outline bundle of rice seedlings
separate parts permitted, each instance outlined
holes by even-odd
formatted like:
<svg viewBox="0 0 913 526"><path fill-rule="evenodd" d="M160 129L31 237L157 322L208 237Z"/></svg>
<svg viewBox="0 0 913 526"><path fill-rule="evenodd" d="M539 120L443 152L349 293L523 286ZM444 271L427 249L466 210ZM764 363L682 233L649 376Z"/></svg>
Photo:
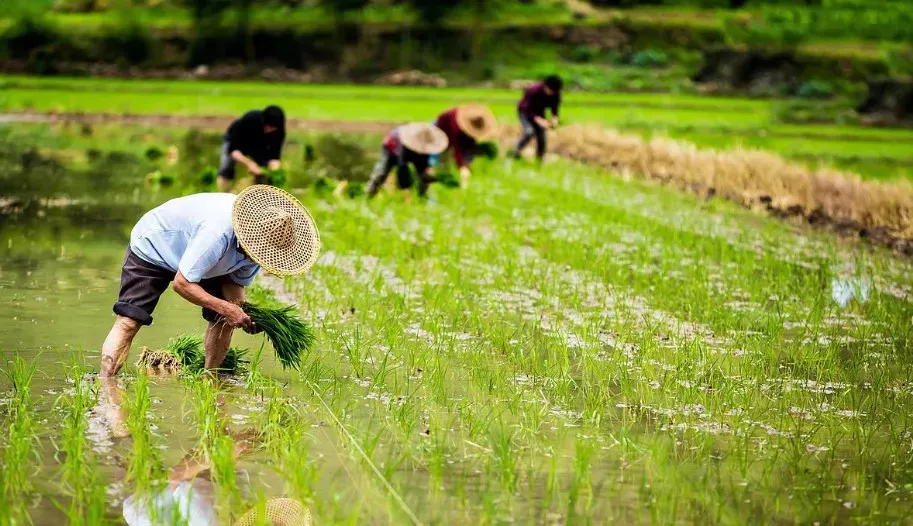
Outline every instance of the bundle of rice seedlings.
<svg viewBox="0 0 913 526"><path fill-rule="evenodd" d="M138 366L175 373L196 373L202 371L205 367L205 351L202 337L198 335L184 335L170 341L165 348L158 350L144 348L137 363ZM248 350L231 347L218 370L229 373L236 373L244 370L249 362L246 358Z"/></svg>
<svg viewBox="0 0 913 526"><path fill-rule="evenodd" d="M452 188L456 188L460 186L460 181L457 176L450 172L435 173L435 178L436 182L440 183L446 187Z"/></svg>
<svg viewBox="0 0 913 526"><path fill-rule="evenodd" d="M285 170L280 168L275 170L263 170L263 178L268 182L266 183L278 187L285 187L288 181L288 175Z"/></svg>
<svg viewBox="0 0 913 526"><path fill-rule="evenodd" d="M499 154L499 148L496 142L491 141L482 142L477 144L477 150L479 157L489 159L497 159Z"/></svg>
<svg viewBox="0 0 913 526"><path fill-rule="evenodd" d="M313 329L298 316L297 309L293 306L267 306L248 302L241 307L249 315L258 328L262 329L266 336L273 345L277 357L284 368L298 369L304 355L312 349L316 339Z"/></svg>
<svg viewBox="0 0 913 526"><path fill-rule="evenodd" d="M218 174L217 169L213 167L209 166L201 173L198 179L198 182L201 186L206 187L212 186L216 182Z"/></svg>

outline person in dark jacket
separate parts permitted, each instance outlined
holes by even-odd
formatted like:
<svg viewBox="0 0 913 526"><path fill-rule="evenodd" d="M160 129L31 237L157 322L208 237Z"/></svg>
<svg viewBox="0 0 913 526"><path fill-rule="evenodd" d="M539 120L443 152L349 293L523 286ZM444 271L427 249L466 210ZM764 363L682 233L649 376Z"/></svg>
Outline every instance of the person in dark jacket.
<svg viewBox="0 0 913 526"><path fill-rule="evenodd" d="M514 158L519 158L524 147L535 137L536 143L536 154L539 161L543 159L546 149L546 129L557 127L559 120L559 108L561 101L562 79L556 75L550 75L542 82L531 85L524 92L523 97L518 105L518 113L523 133L514 151ZM545 118L546 109L551 110L551 121Z"/></svg>
<svg viewBox="0 0 913 526"><path fill-rule="evenodd" d="M445 133L433 125L422 123L411 123L394 128L386 137L383 144L380 158L376 164L369 180L367 191L369 197L375 196L393 169L397 169L398 187L403 190L410 188L413 182L409 167L410 163L414 168L419 180L419 194L424 196L432 179L429 156L439 154L447 148L448 140Z"/></svg>
<svg viewBox="0 0 913 526"><path fill-rule="evenodd" d="M254 175L257 183L269 182L263 177L263 168L274 170L280 167L281 152L285 137L285 114L279 106L269 106L263 110L255 110L248 112L229 126L224 136L221 154L221 161L218 176L218 189L224 192L230 191L234 180L236 162L245 165L250 173Z"/></svg>
<svg viewBox="0 0 913 526"><path fill-rule="evenodd" d="M460 173L461 183L462 188L467 188L471 172L469 166L477 153L478 143L493 139L497 131L497 122L492 112L485 106L477 104L467 104L446 111L439 115L433 124L446 134L449 142L448 149L453 151L453 159ZM432 155L430 159L432 167L436 167L439 163L439 155Z"/></svg>

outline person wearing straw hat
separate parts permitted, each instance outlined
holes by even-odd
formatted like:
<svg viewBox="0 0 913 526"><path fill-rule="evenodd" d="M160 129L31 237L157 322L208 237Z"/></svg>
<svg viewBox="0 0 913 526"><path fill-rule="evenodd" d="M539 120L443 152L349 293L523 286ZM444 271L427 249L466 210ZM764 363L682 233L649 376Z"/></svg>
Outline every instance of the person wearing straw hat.
<svg viewBox="0 0 913 526"><path fill-rule="evenodd" d="M561 101L562 79L557 75L550 75L542 82L531 85L524 92L523 97L518 105L518 114L523 133L514 150L513 157L519 160L522 150L534 137L536 141L536 152L537 160L541 162L546 150L546 129L557 127L559 120L559 108ZM551 110L551 120L546 119L545 114L547 108Z"/></svg>
<svg viewBox="0 0 913 526"><path fill-rule="evenodd" d="M103 344L100 377L115 376L125 362L132 342L141 327L153 323L152 315L160 297L169 286L187 301L203 308L203 317L209 324L205 336L205 368L214 369L220 366L230 346L233 329L240 328L248 332L257 332L257 328L240 306L245 300L244 288L250 285L261 268L280 276L299 274L307 271L316 260L320 244L320 238L312 217L299 201L285 191L266 185L253 185L238 194L212 193L195 194L171 200L146 213L133 228L122 269L120 292L113 309L117 319Z"/></svg>
<svg viewBox="0 0 913 526"><path fill-rule="evenodd" d="M434 124L446 134L449 144L447 150L452 150L454 162L459 170L462 188L466 188L471 176L470 165L477 152L478 143L493 139L497 132L497 122L492 112L485 106L478 104L468 104L445 111L436 118ZM438 166L440 159L439 155L432 155L430 159L432 166Z"/></svg>
<svg viewBox="0 0 913 526"><path fill-rule="evenodd" d="M262 110L252 110L230 124L224 135L217 181L218 189L223 192L231 191L234 181L236 163L244 164L259 184L264 178L263 167L273 170L279 170L282 146L285 140L285 114L279 106L269 106Z"/></svg>
<svg viewBox="0 0 913 526"><path fill-rule="evenodd" d="M394 128L385 138L381 151L381 155L372 172L367 188L368 197L375 196L395 166L397 170L398 187L405 190L412 186L412 177L408 166L413 165L419 181L419 195L425 195L432 179L429 155L439 154L448 147L448 139L444 132L435 126L423 123L411 123Z"/></svg>

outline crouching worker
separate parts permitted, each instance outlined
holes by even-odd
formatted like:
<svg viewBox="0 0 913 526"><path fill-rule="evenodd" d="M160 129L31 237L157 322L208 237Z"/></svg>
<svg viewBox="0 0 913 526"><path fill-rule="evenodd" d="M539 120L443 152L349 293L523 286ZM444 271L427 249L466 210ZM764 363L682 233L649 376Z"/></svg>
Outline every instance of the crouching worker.
<svg viewBox="0 0 913 526"><path fill-rule="evenodd" d="M231 124L224 135L217 184L219 191L226 192L231 190L235 176L235 168L237 163L243 164L254 177L257 183L269 183L268 178L263 175L263 169L276 170L280 168L281 151L285 140L285 114L279 106L269 106L263 110L252 110Z"/></svg>
<svg viewBox="0 0 913 526"><path fill-rule="evenodd" d="M493 114L487 107L477 104L468 104L447 111L439 115L434 124L446 134L449 142L447 149L452 151L454 161L460 173L461 185L463 189L467 187L471 176L470 165L478 152L478 143L493 139L497 132L497 122ZM430 159L432 167L436 167L440 162L440 156L432 155Z"/></svg>
<svg viewBox="0 0 913 526"><path fill-rule="evenodd" d="M514 153L514 158L519 158L523 149L534 137L536 141L536 152L537 160L541 162L546 151L546 129L557 127L559 120L559 108L561 101L562 79L556 75L550 75L543 82L534 84L527 88L518 106L518 114L523 134L516 146ZM547 108L551 111L551 120L546 119L545 114Z"/></svg>
<svg viewBox="0 0 913 526"><path fill-rule="evenodd" d="M237 327L254 334L258 329L240 306L246 299L244 288L250 285L261 268L279 276L297 274L307 271L316 259L319 248L319 236L314 223L306 209L290 193L265 185L253 185L237 195L222 193L204 193L173 199L146 213L133 228L121 275L121 288L114 309L116 320L103 345L100 377L115 376L126 361L131 343L141 327L153 323L152 314L161 296L170 285L186 301L203 308L203 318L209 323L205 336L205 368L214 369L220 366L230 346L233 330Z"/></svg>
<svg viewBox="0 0 913 526"><path fill-rule="evenodd" d="M440 154L448 147L448 139L444 132L432 125L421 123L413 123L400 126L392 130L384 140L380 158L373 169L367 189L368 197L375 196L392 171L396 167L398 187L403 190L409 189L413 182L409 166L413 166L418 177L419 195L424 196L430 183L434 180L429 162L429 156Z"/></svg>

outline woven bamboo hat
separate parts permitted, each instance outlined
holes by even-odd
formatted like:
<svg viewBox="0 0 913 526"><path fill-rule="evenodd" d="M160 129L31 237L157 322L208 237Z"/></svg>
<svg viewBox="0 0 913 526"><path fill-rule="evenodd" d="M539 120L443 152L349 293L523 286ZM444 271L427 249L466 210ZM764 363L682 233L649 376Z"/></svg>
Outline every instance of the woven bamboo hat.
<svg viewBox="0 0 913 526"><path fill-rule="evenodd" d="M268 524L275 526L309 526L313 523L310 511L301 502L287 498L272 498L266 502L265 514L262 518ZM258 515L258 511L256 508L249 511L233 524L236 526L252 526L264 522Z"/></svg>
<svg viewBox="0 0 913 526"><path fill-rule="evenodd" d="M445 133L434 125L423 123L411 123L400 126L397 131L401 142L406 148L420 154L430 155L439 154L448 148L449 142Z"/></svg>
<svg viewBox="0 0 913 526"><path fill-rule="evenodd" d="M486 141L492 139L497 132L498 126L497 121L490 109L486 106L474 103L461 106L457 109L456 117L458 128L478 142Z"/></svg>
<svg viewBox="0 0 913 526"><path fill-rule="evenodd" d="M267 185L252 185L241 192L234 201L232 218L235 234L240 244L250 258L268 272L280 276L299 274L308 271L315 262L320 251L320 236L314 221L303 205L292 195L278 188Z"/></svg>

